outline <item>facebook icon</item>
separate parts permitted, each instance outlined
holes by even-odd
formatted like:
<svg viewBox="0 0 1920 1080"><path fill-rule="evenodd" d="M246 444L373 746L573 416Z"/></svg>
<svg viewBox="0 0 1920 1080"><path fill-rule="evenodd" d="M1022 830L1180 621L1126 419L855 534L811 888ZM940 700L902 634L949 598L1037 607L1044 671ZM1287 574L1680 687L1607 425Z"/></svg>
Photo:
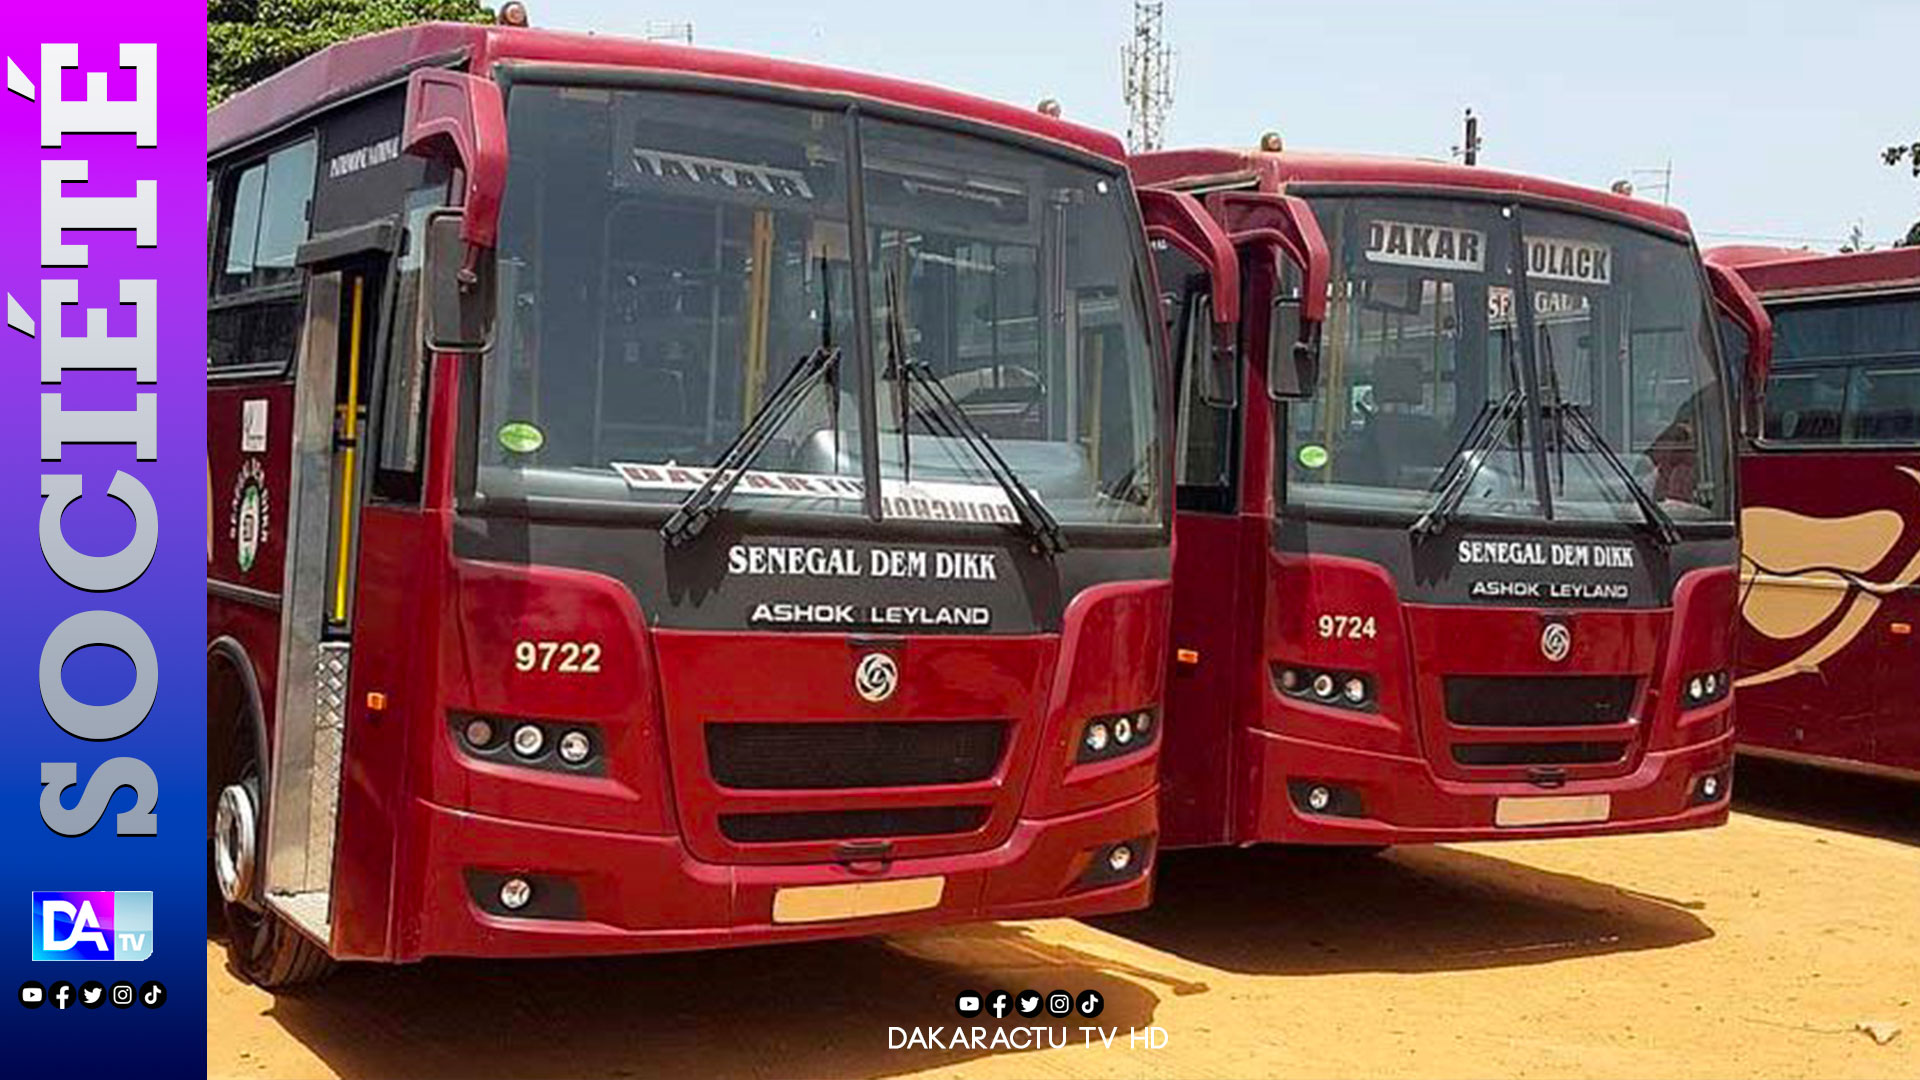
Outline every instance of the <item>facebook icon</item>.
<svg viewBox="0 0 1920 1080"><path fill-rule="evenodd" d="M33 959L37 961L79 960L146 960L151 954L153 946L152 892L141 891L79 891L35 892L32 904Z"/></svg>

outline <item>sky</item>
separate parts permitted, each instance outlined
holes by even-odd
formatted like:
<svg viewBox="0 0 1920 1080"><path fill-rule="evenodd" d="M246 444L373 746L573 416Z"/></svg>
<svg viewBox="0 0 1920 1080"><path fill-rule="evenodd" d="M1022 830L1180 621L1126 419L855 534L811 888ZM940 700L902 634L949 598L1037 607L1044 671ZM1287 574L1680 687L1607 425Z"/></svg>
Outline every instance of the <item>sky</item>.
<svg viewBox="0 0 1920 1080"><path fill-rule="evenodd" d="M1166 146L1253 145L1264 131L1280 131L1287 147L1444 157L1460 142L1463 108L1480 116L1483 164L1602 188L1623 177L1652 199L1671 163L1671 201L1689 214L1703 246L1741 242L1834 249L1858 223L1868 243L1891 243L1920 217L1920 179L1880 161L1881 148L1920 137L1920 0L1829 0L1791 3L1610 0L1606 3L1340 0L1317 3L1164 0L1166 37L1177 53L1175 101L1167 126ZM1133 0L971 0L934 4L845 0L618 3L601 0L529 0L534 25L637 36L671 23L692 23L696 44L894 75L1019 104L1058 98L1069 118L1123 135L1128 119L1120 88L1121 53L1132 24Z"/></svg>

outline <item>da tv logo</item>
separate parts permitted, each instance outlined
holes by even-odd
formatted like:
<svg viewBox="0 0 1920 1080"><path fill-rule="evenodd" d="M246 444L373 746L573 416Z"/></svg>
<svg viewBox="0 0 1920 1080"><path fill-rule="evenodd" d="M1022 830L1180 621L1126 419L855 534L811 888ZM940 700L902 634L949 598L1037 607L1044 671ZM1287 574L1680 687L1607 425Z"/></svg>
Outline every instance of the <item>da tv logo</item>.
<svg viewBox="0 0 1920 1080"><path fill-rule="evenodd" d="M153 947L153 893L146 891L36 892L32 894L33 959L37 961L83 960L140 961L150 957Z"/></svg>

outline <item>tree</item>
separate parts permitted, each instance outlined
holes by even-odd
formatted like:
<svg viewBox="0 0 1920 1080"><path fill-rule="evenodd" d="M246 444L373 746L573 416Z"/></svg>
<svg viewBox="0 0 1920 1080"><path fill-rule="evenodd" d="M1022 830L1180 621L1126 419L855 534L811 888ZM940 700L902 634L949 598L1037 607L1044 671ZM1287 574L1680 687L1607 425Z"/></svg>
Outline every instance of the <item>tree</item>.
<svg viewBox="0 0 1920 1080"><path fill-rule="evenodd" d="M1882 153L1883 162L1889 166L1896 166L1904 160L1910 164L1914 176L1920 179L1920 139L1909 144L1889 146ZM1899 245L1903 246L1920 246L1920 221L1916 221Z"/></svg>
<svg viewBox="0 0 1920 1080"><path fill-rule="evenodd" d="M208 0L208 100L209 106L342 39L425 21L492 22L493 14L474 0Z"/></svg>

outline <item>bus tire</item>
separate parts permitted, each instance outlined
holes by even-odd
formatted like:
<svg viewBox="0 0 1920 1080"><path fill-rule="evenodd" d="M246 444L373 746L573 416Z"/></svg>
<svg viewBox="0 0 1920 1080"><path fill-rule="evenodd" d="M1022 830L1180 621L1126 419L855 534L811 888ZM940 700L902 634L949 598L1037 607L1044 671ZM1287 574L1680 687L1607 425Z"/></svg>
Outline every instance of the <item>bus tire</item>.
<svg viewBox="0 0 1920 1080"><path fill-rule="evenodd" d="M258 693L243 656L233 656L230 641L210 647L208 671L209 761L209 915L225 926L230 967L249 981L266 988L284 988L318 980L331 972L334 963L324 950L287 923L265 904L260 885L263 863L260 854L265 834L264 770ZM235 841L242 834L251 842Z"/></svg>

